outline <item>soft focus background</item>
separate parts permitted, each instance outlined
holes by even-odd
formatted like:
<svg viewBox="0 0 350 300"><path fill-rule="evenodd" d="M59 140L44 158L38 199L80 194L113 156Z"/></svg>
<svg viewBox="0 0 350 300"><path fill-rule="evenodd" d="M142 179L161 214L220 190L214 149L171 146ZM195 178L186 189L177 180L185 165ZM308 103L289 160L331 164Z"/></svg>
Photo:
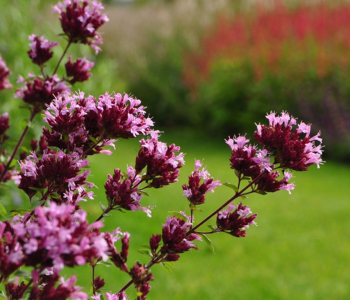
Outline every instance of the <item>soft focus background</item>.
<svg viewBox="0 0 350 300"><path fill-rule="evenodd" d="M325 145L324 152L327 163L318 170L315 166L307 172L295 173L296 188L291 194L281 192L264 196L252 196L244 201L257 215L258 227L249 228L246 238L237 239L227 235L216 235L212 237L215 248L215 255L202 242L199 251L183 254L170 275L158 265L152 269L155 277L148 299L342 299L350 299L350 217L350 165L350 1L329 1L187 0L137 0L133 1L104 1L110 21L99 30L104 33L103 52L96 57L85 47L71 47L74 56L82 55L96 62L91 79L85 83L76 85L76 89L97 96L107 91L127 92L142 100L156 123L156 128L163 131L162 140L179 145L186 154L186 162L178 184L148 192L152 195L144 200L144 205L156 205L151 220L142 212L121 214L114 212L112 217L105 219L106 228L111 231L117 226L131 234L130 266L137 260L147 264L148 258L137 253L137 249L147 242L152 233L160 233L168 211L188 210L181 187L194 167L194 159L203 159L214 179L235 183L234 173L229 167L230 148L223 142L226 137L246 133L249 138L255 129L254 123L265 122L266 112L285 110L304 122L313 124L314 134L321 130ZM13 73L10 78L14 86L18 75L39 72L27 56L30 34L44 35L54 41L59 40L60 29L57 15L51 13L52 0L0 0L0 53ZM119 140L114 156L92 157L91 179L97 186L95 200L83 205L93 222L100 213L99 202L105 203L103 184L114 168L126 169L127 164L133 164L139 147L138 140ZM0 113L9 111L12 116L11 139L15 143L28 112L19 108L19 100L13 98L14 89L1 92ZM97 271L107 282L106 291L117 291L128 281L128 277L114 269L101 266ZM230 197L231 190L221 187L206 199L208 203L197 216L198 222ZM65 271L79 276L79 283L88 292L91 273L88 267ZM10 193L1 196L8 208L28 201ZM42 122L38 119L29 138L39 135ZM56 60L63 49L56 48Z"/></svg>

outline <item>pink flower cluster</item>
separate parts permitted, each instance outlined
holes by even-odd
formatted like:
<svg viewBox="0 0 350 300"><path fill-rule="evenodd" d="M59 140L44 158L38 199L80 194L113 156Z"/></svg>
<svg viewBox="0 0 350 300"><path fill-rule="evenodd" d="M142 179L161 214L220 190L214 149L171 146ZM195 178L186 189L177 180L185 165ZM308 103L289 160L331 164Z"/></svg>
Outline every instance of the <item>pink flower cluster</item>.
<svg viewBox="0 0 350 300"><path fill-rule="evenodd" d="M150 246L152 253L156 253L159 247L160 242L162 239L163 244L159 251L164 255L163 261L176 261L180 258L179 253L184 253L191 249L198 249L193 241L196 240L201 240L200 236L194 233L189 233L189 231L192 227L192 222L190 222L190 218L185 213L181 212L182 217L180 218L175 216L171 217L168 217L166 222L163 226L162 231L162 236L158 235L153 235L150 239Z"/></svg>
<svg viewBox="0 0 350 300"><path fill-rule="evenodd" d="M55 46L59 44L57 42L53 42L48 40L43 36L39 38L39 37L33 34L29 36L29 40L32 42L29 44L31 48L28 52L28 54L34 64L41 66L50 59L51 59L53 55L53 51L49 51Z"/></svg>
<svg viewBox="0 0 350 300"><path fill-rule="evenodd" d="M81 43L90 45L95 50L96 54L101 50L97 45L102 43L102 39L97 32L98 28L108 21L108 17L100 12L104 7L99 1L77 0L64 0L53 7L53 10L59 14L59 18L63 31L67 36L70 43Z"/></svg>
<svg viewBox="0 0 350 300"><path fill-rule="evenodd" d="M104 185L107 198L110 207L121 209L136 211L137 210L141 210L147 213L148 216L151 217L151 212L150 207L142 207L140 203L142 196L138 189L138 187L141 181L141 176L136 174L135 170L129 165L127 175L123 175L120 169L115 169L113 176L108 175L108 179Z"/></svg>
<svg viewBox="0 0 350 300"><path fill-rule="evenodd" d="M314 164L318 166L322 163L321 154L322 154L321 145L322 139L319 138L320 133L310 138L310 130L311 126L301 122L294 131L292 125L296 125L296 120L292 118L286 113L282 113L280 117L276 116L274 112L266 116L269 121L269 126L261 125L257 125L257 130L254 134L255 138L263 148L258 150L256 146L248 145L249 140L241 136L225 141L231 148L232 152L230 160L232 169L236 170L239 178L251 178L254 182L256 191L263 192L274 192L280 190L286 190L289 192L294 189L294 184L287 181L293 176L285 169L300 171L305 171L310 166ZM279 180L280 174L276 169L283 169L283 178ZM314 144L318 141L318 145Z"/></svg>
<svg viewBox="0 0 350 300"><path fill-rule="evenodd" d="M0 232L1 236L0 249L2 255L0 272L3 277L6 278L22 265L31 266L40 272L47 268L52 268L55 273L59 272L65 266L69 266L82 265L95 259L101 258L107 260L108 246L103 234L100 234L97 229L102 227L102 223L98 222L89 225L86 220L86 213L83 211L75 211L75 206L62 204L58 205L52 203L47 207L37 207L34 212L34 217L26 223L16 215L11 222L6 221L0 224Z"/></svg>
<svg viewBox="0 0 350 300"><path fill-rule="evenodd" d="M216 221L218 229L217 231L220 231L228 233L236 237L245 237L246 233L245 231L251 224L256 225L254 220L258 214L255 214L248 216L252 212L247 206L243 206L240 202L238 206L235 210L235 204L230 204L227 210L223 210L217 214L217 219Z"/></svg>
<svg viewBox="0 0 350 300"><path fill-rule="evenodd" d="M9 81L8 78L8 77L11 73L11 72L6 65L6 64L3 60L1 56L0 57L0 91L6 89L11 88L12 86Z"/></svg>
<svg viewBox="0 0 350 300"><path fill-rule="evenodd" d="M214 193L214 189L221 184L219 180L215 181L212 177L211 178L209 172L205 168L199 169L202 165L200 161L196 159L195 166L195 171L189 177L189 184L182 185L183 191L184 191L183 196L187 198L192 205L197 205L205 203L205 194L210 191ZM202 178L203 182L201 183Z"/></svg>
<svg viewBox="0 0 350 300"><path fill-rule="evenodd" d="M71 154L66 154L62 152L50 153L44 152L42 159L39 159L34 152L23 162L21 162L21 170L18 187L26 192L31 199L39 190L42 196L42 200L46 200L50 195L53 201L59 202L69 202L73 204L83 200L83 196L92 196L89 194L85 193L85 185L91 188L93 185L85 180L90 171L86 170L80 173L81 169L87 165L89 161L80 159L80 156L76 151ZM72 196L75 191L79 191L79 199Z"/></svg>
<svg viewBox="0 0 350 300"><path fill-rule="evenodd" d="M49 146L55 146L61 149L80 149L86 155L90 155L98 153L105 153L110 154L110 151L102 150L103 146L112 145L116 138L131 138L141 134L145 135L150 132L150 127L153 126L153 121L149 118L144 118L145 112L144 108L141 104L140 100L134 99L125 94L124 96L120 94L111 95L107 94L100 96L98 101L92 96L85 97L83 92L71 95L66 94L58 96L48 107L45 113L45 120L51 128L51 132L47 129L43 129L43 133L47 141Z"/></svg>
<svg viewBox="0 0 350 300"><path fill-rule="evenodd" d="M177 181L179 174L179 170L184 163L184 154L180 152L177 156L175 153L180 151L180 147L173 144L169 146L162 142L158 141L158 132L150 132L151 138L145 140L141 140L141 148L136 159L135 169L137 174L140 174L143 169L147 167L146 174L142 176L142 180L149 181L149 187L159 188L161 187Z"/></svg>

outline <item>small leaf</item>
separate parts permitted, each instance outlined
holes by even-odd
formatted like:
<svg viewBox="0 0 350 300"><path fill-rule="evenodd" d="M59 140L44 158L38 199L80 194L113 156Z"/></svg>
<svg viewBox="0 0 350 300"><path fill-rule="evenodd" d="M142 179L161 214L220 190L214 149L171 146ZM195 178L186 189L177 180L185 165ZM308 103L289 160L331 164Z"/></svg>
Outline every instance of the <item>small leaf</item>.
<svg viewBox="0 0 350 300"><path fill-rule="evenodd" d="M232 189L236 192L238 191L238 187L235 185L228 182L224 182L226 183L223 183L223 185L228 187Z"/></svg>
<svg viewBox="0 0 350 300"><path fill-rule="evenodd" d="M15 272L15 276L21 277L26 279L29 280L33 277L32 276L30 272L22 270L19 270Z"/></svg>
<svg viewBox="0 0 350 300"><path fill-rule="evenodd" d="M61 150L61 149L55 146L51 146L47 147L51 150L52 150L56 152L60 152Z"/></svg>
<svg viewBox="0 0 350 300"><path fill-rule="evenodd" d="M160 265L170 274L172 274L172 269L174 268L174 264L173 262L169 262L165 261L167 262L161 262Z"/></svg>
<svg viewBox="0 0 350 300"><path fill-rule="evenodd" d="M208 227L214 231L218 228L217 227L212 225L208 225Z"/></svg>
<svg viewBox="0 0 350 300"><path fill-rule="evenodd" d="M136 192L149 197L150 195L146 192L142 190L139 190Z"/></svg>
<svg viewBox="0 0 350 300"><path fill-rule="evenodd" d="M89 136L89 138L96 146L98 143L97 139L92 136Z"/></svg>
<svg viewBox="0 0 350 300"><path fill-rule="evenodd" d="M112 266L113 264L111 262L107 261L100 260L102 261L97 262L96 266L97 265L102 265L108 267Z"/></svg>
<svg viewBox="0 0 350 300"><path fill-rule="evenodd" d="M188 221L186 217L187 216L182 215L181 213L174 211L169 211L169 213L177 217L178 218L179 218L185 221Z"/></svg>
<svg viewBox="0 0 350 300"><path fill-rule="evenodd" d="M29 209L15 209L10 211L11 216L18 215L16 214L24 215L25 213L29 213L32 211Z"/></svg>
<svg viewBox="0 0 350 300"><path fill-rule="evenodd" d="M59 199L62 197L56 192L53 193L49 196L54 199Z"/></svg>
<svg viewBox="0 0 350 300"><path fill-rule="evenodd" d="M111 217L113 215L109 214L103 214L103 217Z"/></svg>
<svg viewBox="0 0 350 300"><path fill-rule="evenodd" d="M42 188L34 187L29 187L30 190L32 190L41 192L42 190Z"/></svg>
<svg viewBox="0 0 350 300"><path fill-rule="evenodd" d="M152 257L153 257L153 256L150 250L148 249L138 249L138 251L140 254L144 254L149 256Z"/></svg>
<svg viewBox="0 0 350 300"><path fill-rule="evenodd" d="M5 207L0 203L0 217L3 217L7 215L7 211Z"/></svg>
<svg viewBox="0 0 350 300"><path fill-rule="evenodd" d="M215 254L215 250L212 242L205 234L200 234L200 235L206 243L210 249L213 253L214 254Z"/></svg>
<svg viewBox="0 0 350 300"><path fill-rule="evenodd" d="M99 202L99 204L103 212L108 208L101 203L103 202Z"/></svg>
<svg viewBox="0 0 350 300"><path fill-rule="evenodd" d="M261 195L266 195L267 193L267 192L260 190L256 190L255 192Z"/></svg>

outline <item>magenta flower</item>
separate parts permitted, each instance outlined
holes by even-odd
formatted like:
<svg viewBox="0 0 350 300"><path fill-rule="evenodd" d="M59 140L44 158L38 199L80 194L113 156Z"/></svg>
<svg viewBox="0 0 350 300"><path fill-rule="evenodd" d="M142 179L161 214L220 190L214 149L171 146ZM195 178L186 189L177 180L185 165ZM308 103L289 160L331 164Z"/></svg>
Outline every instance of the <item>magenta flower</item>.
<svg viewBox="0 0 350 300"><path fill-rule="evenodd" d="M104 9L103 4L97 1L79 0L64 0L53 7L53 10L60 15L59 19L64 33L67 35L69 42L88 44L95 50L96 54L101 50L97 45L102 43L102 39L97 32L98 28L108 21L108 19L106 15L99 12Z"/></svg>
<svg viewBox="0 0 350 300"><path fill-rule="evenodd" d="M182 152L175 156L175 152L180 152L180 147L173 144L169 146L162 142L158 141L158 132L151 132L151 138L146 140L142 139L141 141L141 148L136 159L135 169L138 175L147 166L146 172L141 178L147 182L150 187L159 188L165 185L178 181L179 170L184 163L184 155Z"/></svg>
<svg viewBox="0 0 350 300"><path fill-rule="evenodd" d="M164 259L168 261L174 261L178 260L179 256L178 254L185 252L191 249L198 249L192 240L201 240L200 236L196 234L192 233L188 235L188 231L192 228L192 224L190 221L190 217L186 216L182 211L181 213L185 218L179 218L175 216L172 217L168 217L166 222L163 226L162 231L162 235L163 245L160 250L161 253L166 255ZM183 220L186 218L187 221Z"/></svg>
<svg viewBox="0 0 350 300"><path fill-rule="evenodd" d="M209 191L213 193L215 188L221 184L219 180L215 181L213 179L205 168L199 169L202 165L199 160L196 160L195 165L195 171L189 177L189 184L182 185L183 191L184 191L183 196L188 198L191 204L196 205L203 204L205 201L205 194ZM202 178L203 180L202 184L201 182Z"/></svg>
<svg viewBox="0 0 350 300"><path fill-rule="evenodd" d="M6 65L6 64L3 60L1 56L0 57L0 91L6 89L11 88L12 86L9 81L8 78L8 77L11 73L11 72Z"/></svg>
<svg viewBox="0 0 350 300"><path fill-rule="evenodd" d="M40 267L42 269L52 267L57 271L62 270L64 266L69 266L82 265L95 259L101 258L107 260L108 246L103 234L100 234L97 229L102 227L102 223L98 222L89 225L86 219L86 213L83 211L76 211L74 206L65 204L57 205L53 202L47 207L38 207L35 209L34 218L30 219L27 224L17 220L13 220L14 235L17 237L24 255L23 261L26 266Z"/></svg>
<svg viewBox="0 0 350 300"><path fill-rule="evenodd" d="M41 66L50 59L52 58L53 54L52 50L50 49L59 44L45 39L43 35L40 39L39 37L33 34L29 36L29 40L32 42L28 45L32 48L28 51L28 54L34 64Z"/></svg>
<svg viewBox="0 0 350 300"><path fill-rule="evenodd" d="M92 184L88 183L86 179L90 171L86 170L81 173L80 171L88 164L88 160L81 160L79 154L75 152L71 154L64 154L63 152L53 153L44 153L42 159L38 159L34 151L25 161L20 163L21 168L19 188L24 190L31 199L36 194L38 190L41 190L42 194L48 196L53 194L60 195L61 199L67 197L64 202L68 200L69 191L75 191L80 192L85 191L85 185L91 188ZM57 196L52 199L58 201Z"/></svg>
<svg viewBox="0 0 350 300"><path fill-rule="evenodd" d="M96 118L97 125L100 132L105 132L106 138L131 138L136 136L149 134L151 128L154 124L150 118L145 118L145 107L141 105L141 101L128 96L127 94L122 95L118 93L114 95L110 95L107 93L99 97L97 105L98 114ZM88 116L92 122L93 120L93 112ZM88 127L89 131L93 133L93 128Z"/></svg>
<svg viewBox="0 0 350 300"><path fill-rule="evenodd" d="M150 286L148 282L153 280L153 276L145 266L139 263L135 263L135 264L131 269L129 273L133 280L136 289L138 294L140 294L139 298L141 299L139 300L145 300L146 296L149 292L151 287Z"/></svg>
<svg viewBox="0 0 350 300"><path fill-rule="evenodd" d="M108 300L127 300L128 298L124 290L123 292L122 292L115 294L110 293L106 292L105 295L107 299ZM101 294L97 294L97 295L91 297L91 299L96 300L101 300Z"/></svg>
<svg viewBox="0 0 350 300"><path fill-rule="evenodd" d="M57 96L63 93L66 93L70 91L70 88L64 82L59 79L57 75L52 76L54 77L41 78L43 77L37 77L27 82L25 86L20 89L16 90L16 97L21 99L25 102L33 106L36 112L40 112L42 110ZM23 80L21 79L17 82L22 82Z"/></svg>
<svg viewBox="0 0 350 300"><path fill-rule="evenodd" d="M225 232L237 237L246 237L246 230L251 224L256 225L254 220L258 214L250 215L251 211L247 206L243 206L240 202L238 206L235 210L235 204L230 204L227 210L222 211L217 214L217 220L216 222L218 227L217 231Z"/></svg>
<svg viewBox="0 0 350 300"><path fill-rule="evenodd" d="M65 65L66 73L68 78L72 78L68 80L72 85L76 82L83 82L87 80L93 74L89 73L89 72L94 65L94 63L89 61L84 58L83 59L79 58L73 63L71 61L71 56L69 56L69 59Z"/></svg>
<svg viewBox="0 0 350 300"><path fill-rule="evenodd" d="M314 136L310 138L311 125L308 125L302 122L299 124L297 129L293 129L293 125L297 124L294 118L290 117L288 113L282 113L280 117L271 112L266 118L269 120L269 126L263 125L257 125L257 130L254 134L255 138L263 148L267 150L274 158L274 164L279 164L282 169L290 169L298 171L306 171L308 167L314 164L316 164L319 169L319 165L323 163L321 156L323 151L321 146L322 140L319 132Z"/></svg>
<svg viewBox="0 0 350 300"><path fill-rule="evenodd" d="M4 133L10 128L9 121L9 117L8 113L3 113L5 114L0 115L0 144L1 144L9 137Z"/></svg>
<svg viewBox="0 0 350 300"><path fill-rule="evenodd" d="M139 210L146 212L149 217L151 217L151 212L150 207L142 207L140 204L143 195L138 191L138 186L141 181L140 175L136 175L135 170L129 166L128 171L126 175L123 174L120 169L115 169L113 176L108 175L108 179L104 185L107 198L110 207L117 208L121 208L126 210L130 210L134 211Z"/></svg>

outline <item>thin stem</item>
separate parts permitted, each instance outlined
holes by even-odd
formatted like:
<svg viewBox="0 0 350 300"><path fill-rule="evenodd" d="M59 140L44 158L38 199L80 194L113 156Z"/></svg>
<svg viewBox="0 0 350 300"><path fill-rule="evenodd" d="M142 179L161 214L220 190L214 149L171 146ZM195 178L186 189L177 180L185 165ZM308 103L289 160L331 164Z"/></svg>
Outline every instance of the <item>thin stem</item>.
<svg viewBox="0 0 350 300"><path fill-rule="evenodd" d="M260 180L267 172L266 170L265 170L245 187L240 191L238 192L221 206L194 227L189 230L187 234L187 236L192 233L206 222L234 200L239 197L245 194L243 194L243 193L254 184Z"/></svg>
<svg viewBox="0 0 350 300"><path fill-rule="evenodd" d="M108 206L110 207L107 207L104 211L94 222L96 222L100 220L104 217L104 215L110 212L113 208L113 206Z"/></svg>
<svg viewBox="0 0 350 300"><path fill-rule="evenodd" d="M55 73L56 75L56 73L61 62L67 51L69 47L69 46L73 43L69 40L67 45L65 49L64 50L64 51L57 64L53 72L52 77Z"/></svg>
<svg viewBox="0 0 350 300"><path fill-rule="evenodd" d="M6 173L9 169L12 161L17 153L18 150L29 128L29 125L33 120L37 112L34 108L33 111L32 110L30 118L28 122L28 123L24 129L14 149L12 154L5 167L1 175L0 176L0 182L2 182Z"/></svg>
<svg viewBox="0 0 350 300"><path fill-rule="evenodd" d="M92 280L93 294L94 296L96 293L96 291L94 283L95 277L95 265L91 265L92 267Z"/></svg>

